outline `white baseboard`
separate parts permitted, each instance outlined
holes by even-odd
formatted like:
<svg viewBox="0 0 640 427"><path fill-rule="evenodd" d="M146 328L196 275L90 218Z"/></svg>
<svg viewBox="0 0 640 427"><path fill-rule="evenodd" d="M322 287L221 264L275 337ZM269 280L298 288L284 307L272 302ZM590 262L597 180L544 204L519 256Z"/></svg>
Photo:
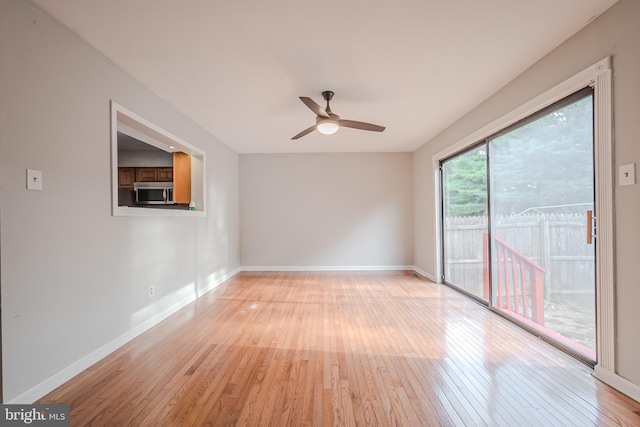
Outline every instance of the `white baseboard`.
<svg viewBox="0 0 640 427"><path fill-rule="evenodd" d="M428 279L434 282L434 283L438 283L435 277L434 276L419 268L415 266L414 265L412 269L415 271L415 272Z"/></svg>
<svg viewBox="0 0 640 427"><path fill-rule="evenodd" d="M240 271L247 271L251 272L262 271L266 272L289 271L403 271L414 270L414 267L409 265L392 265L390 266L244 266L240 267Z"/></svg>
<svg viewBox="0 0 640 427"><path fill-rule="evenodd" d="M635 384L621 376L615 373L600 367L599 365L596 365L594 369L594 377L624 394L637 401L640 402L640 386Z"/></svg>
<svg viewBox="0 0 640 427"><path fill-rule="evenodd" d="M197 299L196 295L192 295L176 303L162 312L157 314L116 338L58 372L26 391L5 403L8 404L31 404L82 372L130 341L168 317L175 313L190 303ZM236 269L209 284L198 296L199 297L221 284L238 273L241 269L237 268Z"/></svg>
<svg viewBox="0 0 640 427"><path fill-rule="evenodd" d="M414 265L393 265L389 266L244 266L240 267L240 271L255 272L276 272L281 271L285 272L308 271L414 271L420 275L436 283L437 282L434 276L419 268Z"/></svg>

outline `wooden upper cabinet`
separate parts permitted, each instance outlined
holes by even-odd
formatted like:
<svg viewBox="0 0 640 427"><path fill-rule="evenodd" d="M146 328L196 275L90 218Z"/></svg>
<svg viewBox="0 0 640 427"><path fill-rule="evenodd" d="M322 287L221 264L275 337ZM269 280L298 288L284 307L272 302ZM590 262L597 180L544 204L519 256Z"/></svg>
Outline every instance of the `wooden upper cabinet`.
<svg viewBox="0 0 640 427"><path fill-rule="evenodd" d="M134 189L135 168L123 167L118 169L118 188L127 189Z"/></svg>
<svg viewBox="0 0 640 427"><path fill-rule="evenodd" d="M140 167L135 169L136 173L135 182L158 182L158 168L154 167Z"/></svg>
<svg viewBox="0 0 640 427"><path fill-rule="evenodd" d="M191 155L181 152L174 152L173 157L173 179L174 183L173 190L173 194L174 202L180 204L189 204L191 200Z"/></svg>
<svg viewBox="0 0 640 427"><path fill-rule="evenodd" d="M172 182L173 180L173 168L171 167L158 167L157 170L157 177L159 182Z"/></svg>
<svg viewBox="0 0 640 427"><path fill-rule="evenodd" d="M173 167L136 167L135 170L135 182L173 182Z"/></svg>

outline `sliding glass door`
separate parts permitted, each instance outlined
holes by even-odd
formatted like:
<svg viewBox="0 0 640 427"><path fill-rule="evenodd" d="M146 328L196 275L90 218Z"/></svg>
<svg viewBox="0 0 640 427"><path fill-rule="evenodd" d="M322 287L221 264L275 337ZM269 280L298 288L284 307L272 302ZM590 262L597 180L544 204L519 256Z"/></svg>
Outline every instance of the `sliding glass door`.
<svg viewBox="0 0 640 427"><path fill-rule="evenodd" d="M443 230L444 276L447 283L480 300L488 303L489 295L489 260L487 247L488 225L487 148L484 142L469 150L444 161L441 166L443 209Z"/></svg>
<svg viewBox="0 0 640 427"><path fill-rule="evenodd" d="M524 122L490 138L491 156L490 160L492 228L492 306L508 316L537 330L556 341L595 361L595 245L587 243L587 211L593 212L594 201L593 140L593 104L592 89L588 88L533 116Z"/></svg>
<svg viewBox="0 0 640 427"><path fill-rule="evenodd" d="M591 88L587 88L488 138L481 144L466 152L442 162L444 281L488 303L491 308L587 360L596 361L595 325L595 247L586 241L591 232L587 225L594 208L593 95Z"/></svg>

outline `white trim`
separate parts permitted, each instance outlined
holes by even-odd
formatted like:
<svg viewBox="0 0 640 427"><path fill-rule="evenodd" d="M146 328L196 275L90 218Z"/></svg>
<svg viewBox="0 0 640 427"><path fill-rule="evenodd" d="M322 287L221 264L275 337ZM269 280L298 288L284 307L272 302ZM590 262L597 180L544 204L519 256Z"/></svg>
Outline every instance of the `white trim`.
<svg viewBox="0 0 640 427"><path fill-rule="evenodd" d="M206 152L165 130L146 119L119 104L111 99L111 163L112 177L111 181L112 195L112 216L173 216L206 217L207 197ZM149 209L133 207L118 206L118 151L117 134L119 129L150 145L168 152L180 151L202 159L202 199L197 201L197 211L187 211L168 209Z"/></svg>
<svg viewBox="0 0 640 427"><path fill-rule="evenodd" d="M281 272L294 271L306 272L317 271L412 271L435 283L437 283L433 275L414 265L396 265L394 266L311 266L246 266L240 267L240 271L253 272Z"/></svg>
<svg viewBox="0 0 640 427"><path fill-rule="evenodd" d="M434 224L435 230L434 237L435 271L436 269L434 282L441 284L443 275L442 266L443 259L442 248L442 233L441 229L443 222L441 204L441 184L440 161L444 158L434 156L433 159L434 183L434 187L435 201L434 206L436 211L434 217L435 219Z"/></svg>
<svg viewBox="0 0 640 427"><path fill-rule="evenodd" d="M616 371L615 319L615 282L614 237L614 213L613 142L612 99L612 78L611 61L610 57L597 65L597 75L595 79L594 119L595 131L595 188L596 198L595 209L597 230L596 245L596 291L597 343L598 365L599 369L610 371L613 375Z"/></svg>
<svg viewBox="0 0 640 427"><path fill-rule="evenodd" d="M554 87L432 156L432 161L435 180L435 204L434 239L436 258L436 278L441 277L441 260L442 252L440 228L442 222L440 204L441 199L439 166L440 161L455 154L518 121L589 85L594 86L594 125L595 191L596 195L595 206L597 221L596 267L597 272L596 289L597 299L596 322L598 364L596 367L599 378L622 391L616 384L621 384L616 373L615 316L615 256L614 213L613 136L612 91L612 57L607 57Z"/></svg>
<svg viewBox="0 0 640 427"><path fill-rule="evenodd" d="M284 272L291 271L303 271L301 272L310 271L408 271L415 270L415 267L410 265L392 265L390 266L241 266L239 271L258 272L262 271L267 272L276 272L280 271Z"/></svg>
<svg viewBox="0 0 640 427"><path fill-rule="evenodd" d="M218 286L241 271L237 268L211 284L202 293L194 294L174 304L170 307L138 325L111 341L92 352L41 382L14 398L4 403L7 404L31 404L104 358L112 353L130 341L159 323L214 288Z"/></svg>
<svg viewBox="0 0 640 427"><path fill-rule="evenodd" d="M394 265L390 266L244 266L240 267L240 271L253 272L299 272L328 271L413 271L427 279L437 283L433 275L414 265Z"/></svg>
<svg viewBox="0 0 640 427"><path fill-rule="evenodd" d="M435 277L424 270L415 266L413 266L413 270L418 274L430 280L435 283L438 283Z"/></svg>
<svg viewBox="0 0 640 427"><path fill-rule="evenodd" d="M113 216L145 216L147 217L152 216L175 217L207 217L206 212L200 211L179 210L173 209L148 209L135 207L119 206L114 206Z"/></svg>
<svg viewBox="0 0 640 427"><path fill-rule="evenodd" d="M637 385L621 376L614 373L607 369L603 369L599 365L595 366L593 376L599 380L623 393L636 401L640 402L640 386Z"/></svg>

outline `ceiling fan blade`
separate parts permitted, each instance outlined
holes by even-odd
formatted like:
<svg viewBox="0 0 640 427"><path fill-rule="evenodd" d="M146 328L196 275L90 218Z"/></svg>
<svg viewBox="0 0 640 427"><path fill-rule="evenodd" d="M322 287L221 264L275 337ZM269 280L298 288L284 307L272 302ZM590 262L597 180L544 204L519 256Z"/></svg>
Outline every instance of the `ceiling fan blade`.
<svg viewBox="0 0 640 427"><path fill-rule="evenodd" d="M318 116L326 118L330 117L328 113L319 105L309 97L299 97L302 102Z"/></svg>
<svg viewBox="0 0 640 427"><path fill-rule="evenodd" d="M293 137L292 136L291 140L295 140L300 138L310 133L316 129L316 125L314 125L304 130Z"/></svg>
<svg viewBox="0 0 640 427"><path fill-rule="evenodd" d="M341 119L339 122L340 126L362 130L381 132L385 130L386 127L373 124L358 121L348 120Z"/></svg>

